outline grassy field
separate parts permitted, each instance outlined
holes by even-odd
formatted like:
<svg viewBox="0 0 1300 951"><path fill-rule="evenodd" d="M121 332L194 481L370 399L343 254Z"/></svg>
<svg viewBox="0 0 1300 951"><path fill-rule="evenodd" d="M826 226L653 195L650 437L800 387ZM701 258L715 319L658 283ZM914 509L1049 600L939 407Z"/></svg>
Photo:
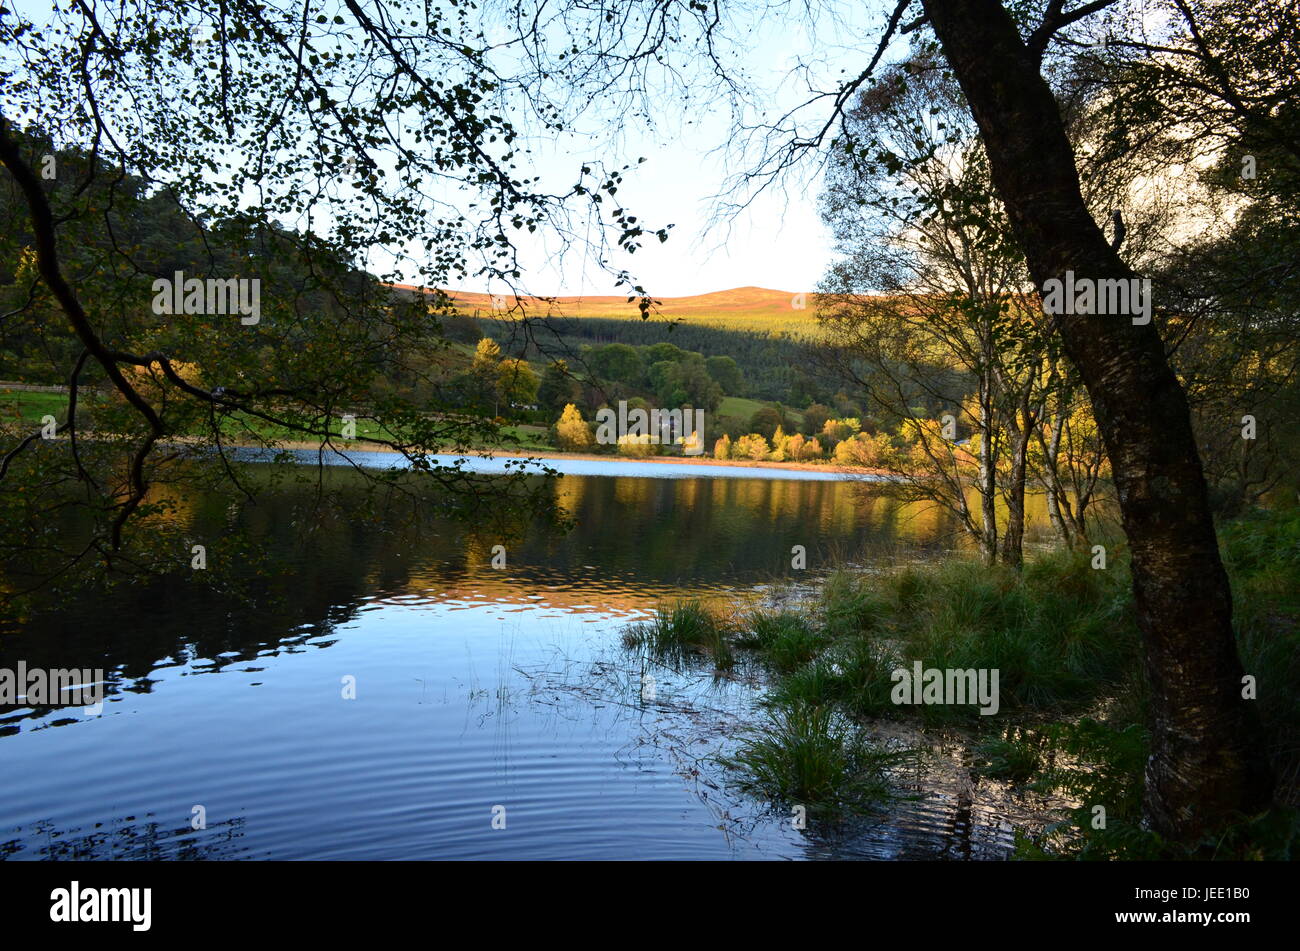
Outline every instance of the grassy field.
<svg viewBox="0 0 1300 951"><path fill-rule="evenodd" d="M62 393L0 389L0 424L39 425L45 415L52 415L61 424L66 417L67 395ZM310 440L303 434L250 416L232 415L222 421L222 438L235 442L255 438L294 441ZM472 449L488 448L553 450L548 426L521 424L500 427L503 438L497 447L479 442ZM390 434L372 420L359 419L355 422L357 439L387 438ZM341 421L336 420L333 431L341 437ZM78 413L84 426L84 416Z"/></svg>
<svg viewBox="0 0 1300 951"><path fill-rule="evenodd" d="M759 401L745 398L727 396L723 399L716 412L718 417L731 417L748 421L756 411L770 404Z"/></svg>
<svg viewBox="0 0 1300 951"><path fill-rule="evenodd" d="M723 399L716 412L716 416L736 419L748 423L757 411L764 408L775 407L775 403L730 396ZM802 424L803 414L799 411L789 407L783 407L786 416L798 424Z"/></svg>
<svg viewBox="0 0 1300 951"><path fill-rule="evenodd" d="M45 415L53 415L61 424L65 418L68 397L66 393L13 390L0 388L0 422L24 421L38 424Z"/></svg>

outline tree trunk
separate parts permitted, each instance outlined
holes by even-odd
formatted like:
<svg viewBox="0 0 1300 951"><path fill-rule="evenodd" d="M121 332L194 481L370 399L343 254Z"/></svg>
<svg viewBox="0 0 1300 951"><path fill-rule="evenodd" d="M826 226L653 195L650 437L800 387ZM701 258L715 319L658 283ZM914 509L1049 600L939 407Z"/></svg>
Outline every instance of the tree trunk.
<svg viewBox="0 0 1300 951"><path fill-rule="evenodd" d="M1154 324L1134 325L1126 315L1061 316L1060 331L1066 351L1082 375L1110 459L1130 548L1137 615L1144 639L1145 669L1151 688L1151 754L1147 764L1144 806L1148 823L1162 835L1180 842L1197 841L1239 812L1256 811L1270 801L1272 782L1262 750L1254 711L1241 696L1242 671L1232 631L1230 589L1220 558L1186 398L1169 364ZM997 0L923 0L928 18L961 85L988 152L993 180L1038 287L1070 270L1091 280L1135 278L1093 221L1082 198L1075 161L1054 97L1006 10Z"/></svg>
<svg viewBox="0 0 1300 951"><path fill-rule="evenodd" d="M996 518L996 462L993 456L993 430L994 424L989 376L985 374L980 380L979 404L980 446L978 480L978 489L981 501L981 520L982 534L980 540L981 552L987 565L996 562L998 537Z"/></svg>
<svg viewBox="0 0 1300 951"><path fill-rule="evenodd" d="M1060 445L1064 414L1058 411L1050 418L1051 434L1049 439L1042 441L1044 461L1043 468L1043 479L1046 492L1046 502L1048 517L1063 545L1068 548L1073 548L1075 543L1070 528L1062 514L1061 502L1064 490L1059 474Z"/></svg>
<svg viewBox="0 0 1300 951"><path fill-rule="evenodd" d="M1025 494L1028 451L1028 442L1033 421L1027 413L1022 426L1016 417L1018 411L1012 408L1007 421L1008 437L1011 448L1011 456L1006 493L1008 515L1006 528L1003 534L1002 551L1003 562L1018 570L1023 566L1023 541L1025 522Z"/></svg>

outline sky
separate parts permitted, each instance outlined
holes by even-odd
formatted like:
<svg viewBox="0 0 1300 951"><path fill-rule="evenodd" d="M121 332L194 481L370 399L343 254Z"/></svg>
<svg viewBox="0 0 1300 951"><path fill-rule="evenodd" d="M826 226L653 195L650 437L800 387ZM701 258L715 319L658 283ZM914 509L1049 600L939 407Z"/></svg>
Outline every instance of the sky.
<svg viewBox="0 0 1300 951"><path fill-rule="evenodd" d="M688 112L667 103L653 114L656 128L625 127L617 146L619 157L647 159L626 175L618 202L652 228L674 225L666 244L650 237L634 256L611 253L610 264L625 269L655 297L686 296L751 285L796 292L813 290L833 258L829 236L817 213L818 180L809 165L758 197L747 210L718 222L713 199L739 167L717 152L730 141L731 118L724 106L709 112L694 104ZM827 89L843 70L856 75L874 50L886 14L880 0L839 5L841 0L820 0L817 23L805 25L801 1L770 0L774 7L751 17L729 33L739 41L733 49L735 62L743 65L754 100L776 114L808 96L809 81L790 71L800 63L816 71L818 88ZM601 270L580 243L561 256L554 240L541 239L519 244L525 270L523 289L533 294L600 295L621 293L609 273ZM588 140L542 142L532 169L547 182L571 184L585 156L611 153L597 126L588 126ZM38 21L50 16L50 5L40 0L18 0L18 10ZM823 103L807 111L806 122L824 123L830 107ZM472 283L472 278L455 289L499 293L507 289ZM391 258L380 252L370 266L379 271Z"/></svg>
<svg viewBox="0 0 1300 951"><path fill-rule="evenodd" d="M727 134L726 121L720 118L701 129L663 143L643 135L628 144L628 155L647 158L627 174L618 196L620 204L652 228L674 225L666 243L649 236L634 255L611 253L610 262L627 270L655 296L686 296L751 285L791 291L812 290L829 262L831 251L826 231L817 214L815 180L803 188L792 186L761 195L749 209L721 221L713 214L714 200L729 172L720 156L708 154ZM596 265L593 254L577 244L560 256L554 239L521 246L529 291L566 295L618 293L611 278ZM556 155L533 166L555 181L574 180L562 171L573 167L573 161ZM462 290L485 290L478 286L464 286Z"/></svg>
<svg viewBox="0 0 1300 951"><path fill-rule="evenodd" d="M665 106L659 131L631 132L621 146L623 154L647 159L629 174L619 194L620 203L653 227L675 225L666 244L650 238L634 256L614 256L614 264L628 269L653 296L686 296L745 286L757 286L795 292L814 290L833 257L830 235L817 214L819 181L811 164L760 195L746 211L718 221L714 199L740 167L718 152L731 138L731 117L724 107L689 114L689 126L675 107ZM823 76L837 77L842 69L855 76L866 64L877 43L886 10L878 0L837 9L830 3L817 24L805 26L801 17L761 17L743 40L742 59L758 101L770 103L769 114L777 114L808 98L808 80L790 71L802 63ZM618 293L611 279L578 253L559 259L549 247L525 248L528 291L565 295ZM542 174L565 180L560 169L573 167L571 156L550 155L538 162ZM823 103L808 110L806 124L825 122L830 107ZM820 80L816 88L830 88L830 80Z"/></svg>
<svg viewBox="0 0 1300 951"><path fill-rule="evenodd" d="M751 208L726 221L711 221L712 200L727 176L700 136L663 145L644 142L637 153L648 160L628 175L620 192L621 204L652 226L674 225L667 243L649 238L635 255L611 255L614 264L627 268L655 296L685 296L750 285L793 291L813 289L832 257L827 233L817 214L815 181L805 189L790 188L762 195ZM530 289L561 294L615 294L612 281L578 250L562 259L540 247L526 250Z"/></svg>

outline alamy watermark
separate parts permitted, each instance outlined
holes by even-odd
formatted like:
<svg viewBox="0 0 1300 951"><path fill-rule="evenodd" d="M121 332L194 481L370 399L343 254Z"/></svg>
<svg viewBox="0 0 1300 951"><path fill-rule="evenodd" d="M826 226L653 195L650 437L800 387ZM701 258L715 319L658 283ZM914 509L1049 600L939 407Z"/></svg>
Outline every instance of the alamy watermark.
<svg viewBox="0 0 1300 951"><path fill-rule="evenodd" d="M596 442L603 445L617 445L628 440L670 445L680 442L686 455L700 455L704 451L705 409L686 407L671 410L634 408L629 411L626 400L619 400L618 412L605 406L596 412Z"/></svg>
<svg viewBox="0 0 1300 951"><path fill-rule="evenodd" d="M895 685L891 691L891 700L897 705L980 705L980 715L995 715L999 708L999 669L953 669L923 668L921 661L916 661L910 671L905 667L896 668L890 676Z"/></svg>
<svg viewBox="0 0 1300 951"><path fill-rule="evenodd" d="M73 880L68 888L56 888L51 893L50 920L57 923L76 923L80 922L101 923L107 922L130 923L135 932L149 931L151 926L152 889L147 887L117 888L82 887L79 881Z"/></svg>
<svg viewBox="0 0 1300 951"><path fill-rule="evenodd" d="M105 678L103 669L77 669L29 667L25 661L19 661L16 668L0 668L0 705L49 706L77 706L91 708L97 713L103 703Z"/></svg>
<svg viewBox="0 0 1300 951"><path fill-rule="evenodd" d="M1045 281L1042 290L1042 304L1044 312L1050 315L1115 315L1130 316L1134 325L1144 325L1150 322L1152 313L1151 282L1149 278L1109 279L1076 278L1073 270L1066 270L1064 280L1053 278Z"/></svg>
<svg viewBox="0 0 1300 951"><path fill-rule="evenodd" d="M153 313L158 314L217 315L240 314L242 325L256 325L260 320L260 279L185 278L183 271L176 271L172 278L158 278L153 283Z"/></svg>

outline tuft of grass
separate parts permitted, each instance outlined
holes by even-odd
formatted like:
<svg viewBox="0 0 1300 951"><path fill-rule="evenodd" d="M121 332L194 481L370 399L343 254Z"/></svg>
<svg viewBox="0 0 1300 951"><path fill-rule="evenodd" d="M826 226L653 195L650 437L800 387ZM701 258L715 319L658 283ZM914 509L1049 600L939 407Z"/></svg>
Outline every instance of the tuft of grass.
<svg viewBox="0 0 1300 951"><path fill-rule="evenodd" d="M889 770L911 754L906 751L884 750L868 742L858 729L828 707L796 703L775 708L769 715L769 721L741 744L733 756L721 759L722 764L737 774L736 784L743 792L766 799L775 806L804 805L811 815L828 817L869 811L890 798Z"/></svg>
<svg viewBox="0 0 1300 951"><path fill-rule="evenodd" d="M799 704L830 707L840 702L844 693L844 686L839 672L833 663L824 658L819 658L778 679L770 686L765 702L775 707Z"/></svg>
<svg viewBox="0 0 1300 951"><path fill-rule="evenodd" d="M839 570L831 574L823 584L819 605L826 630L831 637L864 636L879 630L889 611L889 606L873 586L871 580L859 574L844 570Z"/></svg>
<svg viewBox="0 0 1300 951"><path fill-rule="evenodd" d="M737 640L738 645L760 652L770 668L780 673L790 673L810 661L829 641L828 635L815 627L807 615L796 611L756 611L747 618L744 632Z"/></svg>
<svg viewBox="0 0 1300 951"><path fill-rule="evenodd" d="M769 694L770 701L775 704L803 703L817 705L835 705L847 713L858 716L888 715L896 710L890 696L894 685L891 674L900 665L897 657L887 649L863 640L853 640L838 644L816 659L781 678L774 684Z"/></svg>
<svg viewBox="0 0 1300 951"><path fill-rule="evenodd" d="M658 660L679 665L695 656L708 655L717 669L728 669L735 664L735 655L731 645L732 625L724 618L697 600L689 600L658 607L654 616L649 621L629 626L623 633L623 644L630 649L642 649Z"/></svg>
<svg viewBox="0 0 1300 951"><path fill-rule="evenodd" d="M1002 735L986 738L975 747L976 767L981 774L993 779L1004 780L1020 786L1028 783L1038 772L1043 765L1047 739L1043 734L1011 727Z"/></svg>

